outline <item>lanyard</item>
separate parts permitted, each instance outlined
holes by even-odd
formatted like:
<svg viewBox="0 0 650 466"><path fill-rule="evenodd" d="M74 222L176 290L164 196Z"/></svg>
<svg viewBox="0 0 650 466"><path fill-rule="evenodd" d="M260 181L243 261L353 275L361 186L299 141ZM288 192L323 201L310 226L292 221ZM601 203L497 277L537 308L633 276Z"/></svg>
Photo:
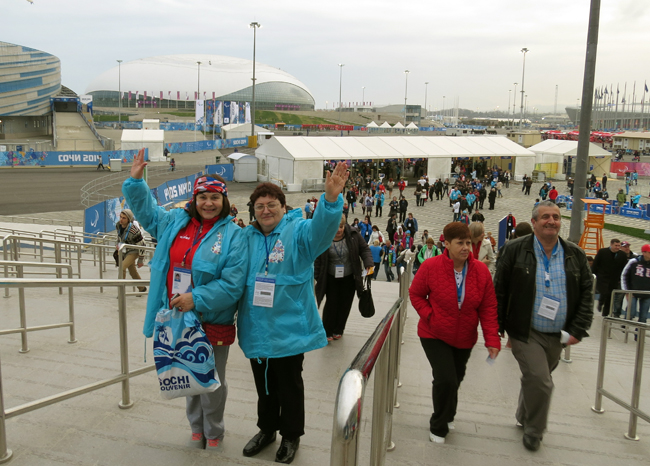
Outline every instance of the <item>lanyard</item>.
<svg viewBox="0 0 650 466"><path fill-rule="evenodd" d="M269 250L269 247L267 241L267 236L264 236L264 242L266 251L265 268L265 276L268 276L268 267L270 254L271 250ZM274 247L275 243L275 241L273 244Z"/></svg>
<svg viewBox="0 0 650 466"><path fill-rule="evenodd" d="M542 256L543 261L545 269L545 285L548 289L550 286L550 260L547 256L545 251L536 236L535 239L541 250ZM558 251L559 240L554 247L552 251L551 256L552 256Z"/></svg>
<svg viewBox="0 0 650 466"><path fill-rule="evenodd" d="M467 262L465 262L462 272L462 278L460 286L458 284L456 280L457 296L457 298L459 310L460 310L462 303L462 299L464 294L465 280L467 268Z"/></svg>
<svg viewBox="0 0 650 466"><path fill-rule="evenodd" d="M341 251L339 251L336 245L336 244L340 242L341 241L333 241L332 244L333 247L338 256L342 263L343 262L344 262L342 255L343 247L341 247Z"/></svg>
<svg viewBox="0 0 650 466"><path fill-rule="evenodd" d="M207 232L202 235L201 234L203 229L203 225L201 225L195 234L192 246L191 247L187 249L186 253L185 253L182 261L182 265L184 268L187 257L190 252L196 245L199 242L206 236Z"/></svg>

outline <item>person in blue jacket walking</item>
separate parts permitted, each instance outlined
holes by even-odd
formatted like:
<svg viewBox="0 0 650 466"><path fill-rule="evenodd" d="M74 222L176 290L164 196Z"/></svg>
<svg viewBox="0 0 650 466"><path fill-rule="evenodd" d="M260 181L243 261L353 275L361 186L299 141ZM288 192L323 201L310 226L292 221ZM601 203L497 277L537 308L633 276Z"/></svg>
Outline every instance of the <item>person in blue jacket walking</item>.
<svg viewBox="0 0 650 466"><path fill-rule="evenodd" d="M304 402L304 386L301 374L305 353L327 346L327 338L316 304L314 293L314 260L328 249L338 229L342 214L343 198L341 194L348 176L346 163L339 163L334 170L326 175L325 190L311 220L303 219L299 209L288 210L284 194L279 187L271 183L261 183L249 197L255 208L256 221L244 229L242 240L246 246L246 260L248 267L244 293L239 304L237 320L239 345L250 362L258 395L258 433L248 442L243 451L244 456L254 456L276 440L276 431L280 432L282 442L276 454L276 462L289 463L293 460L304 432L305 415Z"/></svg>
<svg viewBox="0 0 650 466"><path fill-rule="evenodd" d="M131 170L131 177L124 182L122 191L128 204L145 230L159 241L151 265L150 290L147 303L143 332L146 337L152 337L156 315L159 310L174 307L183 312L192 311L196 312L214 349L215 365L221 384L216 391L202 395L186 397L186 412L192 432L189 446L221 451L225 429L223 417L228 390L225 371L229 348L235 337L234 318L237 304L243 292L242 285L246 276L246 257L240 240L243 230L232 222L226 184L217 174L198 177L193 185L193 196L184 209L167 210L157 204L143 178L144 162L144 149L135 157Z"/></svg>

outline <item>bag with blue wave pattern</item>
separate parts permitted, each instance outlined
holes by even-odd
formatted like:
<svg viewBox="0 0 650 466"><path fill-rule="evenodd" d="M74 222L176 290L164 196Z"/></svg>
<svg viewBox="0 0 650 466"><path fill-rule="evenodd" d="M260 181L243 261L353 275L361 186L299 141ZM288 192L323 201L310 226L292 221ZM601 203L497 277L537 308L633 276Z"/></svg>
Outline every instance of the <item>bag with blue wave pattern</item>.
<svg viewBox="0 0 650 466"><path fill-rule="evenodd" d="M198 395L215 391L221 385L215 367L213 348L208 340L199 320L193 311L183 312L176 310L163 309L158 312L155 323L154 340L154 357L160 386L161 394L164 399L172 399L177 397Z"/></svg>

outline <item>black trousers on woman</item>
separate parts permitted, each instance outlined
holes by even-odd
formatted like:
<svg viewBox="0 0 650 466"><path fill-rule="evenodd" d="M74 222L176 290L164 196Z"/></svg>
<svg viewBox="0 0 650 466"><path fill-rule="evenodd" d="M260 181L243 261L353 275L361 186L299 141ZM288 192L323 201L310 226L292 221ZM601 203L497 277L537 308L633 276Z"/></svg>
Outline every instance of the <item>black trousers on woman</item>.
<svg viewBox="0 0 650 466"><path fill-rule="evenodd" d="M433 383L432 394L434 411L430 419L430 432L439 437L446 437L449 431L448 424L454 420L457 408L459 387L465 375L467 363L471 353L471 349L462 349L456 348L438 339L420 338L422 346L432 368L433 376Z"/></svg>
<svg viewBox="0 0 650 466"><path fill-rule="evenodd" d="M265 433L271 433L279 430L281 436L289 440L294 440L303 435L305 422L304 397L304 385L301 373L303 368L304 354L296 355L282 358L256 359L250 359L252 369L258 397L257 411L258 415L257 427Z"/></svg>
<svg viewBox="0 0 650 466"><path fill-rule="evenodd" d="M334 278L334 276L328 274L327 279L325 295L325 303L322 316L323 324L327 337L331 337L335 334L339 335L343 334L350 311L356 290L354 275L352 274L342 278Z"/></svg>

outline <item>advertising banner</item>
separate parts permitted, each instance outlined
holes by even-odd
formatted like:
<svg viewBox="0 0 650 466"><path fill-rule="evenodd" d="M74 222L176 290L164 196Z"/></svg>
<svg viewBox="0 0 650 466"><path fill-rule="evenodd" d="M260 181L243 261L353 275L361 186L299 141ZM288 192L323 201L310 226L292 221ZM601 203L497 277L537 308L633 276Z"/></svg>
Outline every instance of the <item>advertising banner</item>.
<svg viewBox="0 0 650 466"><path fill-rule="evenodd" d="M84 212L84 233L98 234L106 232L106 202L102 202L88 208ZM90 242L90 238L86 238L83 242Z"/></svg>
<svg viewBox="0 0 650 466"><path fill-rule="evenodd" d="M103 151L35 151L31 149L25 152L18 151L0 152L0 167L33 166L97 166L101 160L104 165L108 166L110 159L120 159L124 163L131 163L138 152L137 150ZM145 159L148 160L148 149L145 149Z"/></svg>
<svg viewBox="0 0 650 466"><path fill-rule="evenodd" d="M227 163L229 164L223 164L207 165L205 168L205 174L215 174L221 176L226 181L233 181L234 169L233 171L234 165Z"/></svg>
<svg viewBox="0 0 650 466"><path fill-rule="evenodd" d="M626 172L632 172L635 170L638 172L639 176L650 176L650 163L644 162L611 162L610 172L618 174L616 176L623 177Z"/></svg>
<svg viewBox="0 0 650 466"><path fill-rule="evenodd" d="M156 188L156 197L160 205L165 205L175 201L188 200L192 197L194 180L198 177L198 173L193 175L164 183Z"/></svg>
<svg viewBox="0 0 650 466"><path fill-rule="evenodd" d="M222 101L218 101L216 106L216 110L215 115L214 124L218 126L222 126L224 124L223 115L223 103Z"/></svg>
<svg viewBox="0 0 650 466"><path fill-rule="evenodd" d="M206 125L209 126L213 125L214 119L214 114L215 102L212 100L208 100L205 105L206 117L205 122L206 120Z"/></svg>
<svg viewBox="0 0 650 466"><path fill-rule="evenodd" d="M237 103L238 102L230 102L230 123L233 124L238 124L239 122L239 107Z"/></svg>
<svg viewBox="0 0 650 466"><path fill-rule="evenodd" d="M246 102L245 105L245 123L251 123L251 111L250 102Z"/></svg>
<svg viewBox="0 0 650 466"><path fill-rule="evenodd" d="M198 100L196 101L195 112L195 123L202 126L204 123L204 107L205 101L203 100Z"/></svg>
<svg viewBox="0 0 650 466"><path fill-rule="evenodd" d="M223 125L227 125L231 123L230 116L231 111L230 110L230 104L232 104L228 101L224 101L223 104Z"/></svg>

